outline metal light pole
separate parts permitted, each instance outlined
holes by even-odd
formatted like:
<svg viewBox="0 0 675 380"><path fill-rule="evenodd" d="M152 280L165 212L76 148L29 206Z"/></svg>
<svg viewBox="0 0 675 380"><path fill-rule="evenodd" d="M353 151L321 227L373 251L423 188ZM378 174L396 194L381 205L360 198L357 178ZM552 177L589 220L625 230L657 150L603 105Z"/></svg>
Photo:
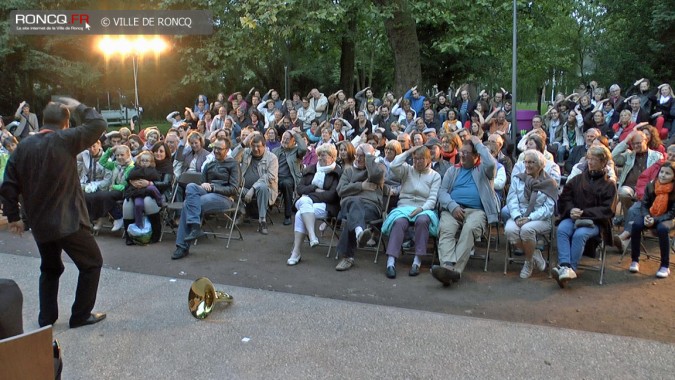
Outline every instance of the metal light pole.
<svg viewBox="0 0 675 380"><path fill-rule="evenodd" d="M516 144L516 138L518 133L517 112L517 1L513 0L513 29L512 38L513 38L512 47L512 110L514 117L512 117L511 132L511 138L513 143Z"/></svg>
<svg viewBox="0 0 675 380"><path fill-rule="evenodd" d="M135 102L134 107L137 113L138 117L138 126L140 132L141 124L141 113L139 109L138 83L138 62L136 58L136 54L132 54L132 63L134 80L135 98Z"/></svg>
<svg viewBox="0 0 675 380"><path fill-rule="evenodd" d="M139 60L145 53L154 53L156 60L162 51L167 48L167 44L158 35L151 39L140 36L133 40L129 39L125 36L119 36L115 37L105 36L98 41L98 47L100 51L106 57L106 63L112 56L120 56L123 61L129 54L132 58L132 63L135 99L134 108L138 116L138 126L140 127L142 109L139 102L138 80L139 70ZM128 119L128 114L123 116Z"/></svg>

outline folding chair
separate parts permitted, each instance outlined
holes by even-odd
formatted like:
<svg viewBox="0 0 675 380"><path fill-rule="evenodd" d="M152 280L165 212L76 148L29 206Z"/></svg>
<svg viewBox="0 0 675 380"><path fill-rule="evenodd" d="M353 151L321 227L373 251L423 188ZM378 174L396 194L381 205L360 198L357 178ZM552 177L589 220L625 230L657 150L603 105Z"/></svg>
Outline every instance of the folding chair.
<svg viewBox="0 0 675 380"><path fill-rule="evenodd" d="M492 232L493 228L496 228L496 240L494 249L496 253L499 245L499 221L495 223L490 223L486 222L487 226L487 237L484 232L483 236L487 242L487 246L484 254L476 254L475 252L471 255L470 259L484 260L484 272L487 272L487 268L490 257L490 250L492 242ZM474 250L476 246L474 243Z"/></svg>
<svg viewBox="0 0 675 380"><path fill-rule="evenodd" d="M596 265L587 264L588 260L595 260L592 258L587 258L584 263L580 263L577 265L578 269L582 269L587 270L596 271L600 272L599 285L603 284L604 275L606 264L606 253L607 249L606 245L600 235L593 237L586 242L586 244L597 244L595 249L597 254L598 250L600 251L598 261L599 259L600 263Z"/></svg>
<svg viewBox="0 0 675 380"><path fill-rule="evenodd" d="M209 212L202 215L203 226L210 231L204 231L205 235L224 239L227 233L216 232L216 227L210 224L208 220L208 216L213 216L217 217L222 216L225 218L225 228L229 228L229 234L227 234L227 241L226 248L228 248L234 231L236 228L238 235L237 240L243 241L243 235L240 229L236 224L236 219L238 215L242 197L243 187L238 191L237 202L231 207L226 209Z"/></svg>
<svg viewBox="0 0 675 380"><path fill-rule="evenodd" d="M538 249L545 248L547 252L546 258L546 262L548 266L548 273L550 279L552 275L551 255L554 229L553 217L549 221L550 225L550 229L549 234L537 235L537 247ZM505 236L506 244L506 251L504 265L504 275L508 274L507 273L508 265L512 263L524 264L524 256L514 256L513 248L510 243ZM543 242L543 246L540 247L539 242Z"/></svg>
<svg viewBox="0 0 675 380"><path fill-rule="evenodd" d="M189 183L202 184L202 176L201 172L191 171L186 171L180 175L180 176L175 182L173 189L171 201L166 205L163 217L164 221L163 225L167 225L172 226L173 221L171 218L171 214L180 213L183 207L183 201L176 201L177 191L179 186L185 188ZM164 232L164 228L162 228L162 233L160 237L160 241L162 240ZM176 233L175 228L171 227L171 233Z"/></svg>

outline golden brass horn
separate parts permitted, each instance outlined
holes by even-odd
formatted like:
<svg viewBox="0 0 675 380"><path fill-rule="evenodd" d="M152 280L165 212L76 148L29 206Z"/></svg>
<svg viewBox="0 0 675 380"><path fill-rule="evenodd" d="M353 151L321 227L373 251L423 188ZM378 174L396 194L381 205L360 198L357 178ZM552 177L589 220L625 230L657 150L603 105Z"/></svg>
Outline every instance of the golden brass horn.
<svg viewBox="0 0 675 380"><path fill-rule="evenodd" d="M201 277L194 281L190 287L188 303L189 310L194 317L200 319L205 319L211 313L215 303L222 302L229 304L233 302L233 297L227 293L215 290L213 283L207 277Z"/></svg>

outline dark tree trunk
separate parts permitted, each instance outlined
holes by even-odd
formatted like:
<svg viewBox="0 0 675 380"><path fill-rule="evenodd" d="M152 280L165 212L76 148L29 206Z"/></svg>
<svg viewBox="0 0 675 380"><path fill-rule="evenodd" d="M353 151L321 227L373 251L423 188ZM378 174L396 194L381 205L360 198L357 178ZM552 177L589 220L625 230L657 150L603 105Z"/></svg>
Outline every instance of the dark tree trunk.
<svg viewBox="0 0 675 380"><path fill-rule="evenodd" d="M393 8L393 17L385 20L384 24L388 40L394 54L395 72L395 82L394 91L397 96L402 96L407 90L416 85L421 85L421 73L420 50L415 21L409 8L407 0L397 0L390 2L384 0L380 0L376 2L382 6L389 6Z"/></svg>
<svg viewBox="0 0 675 380"><path fill-rule="evenodd" d="M340 78L340 86L339 88L343 90L347 96L353 96L354 92L353 90L355 73L355 47L354 32L357 26L356 21L356 14L354 10L350 10L348 14L347 29L343 35L341 42L341 52L340 65L341 69Z"/></svg>

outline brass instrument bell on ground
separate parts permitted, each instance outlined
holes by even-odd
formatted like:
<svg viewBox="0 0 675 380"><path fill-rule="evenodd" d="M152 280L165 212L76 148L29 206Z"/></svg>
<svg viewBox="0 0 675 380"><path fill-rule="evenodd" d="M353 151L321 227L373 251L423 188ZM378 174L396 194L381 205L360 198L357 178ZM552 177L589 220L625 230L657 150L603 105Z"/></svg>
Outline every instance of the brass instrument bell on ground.
<svg viewBox="0 0 675 380"><path fill-rule="evenodd" d="M222 302L229 304L233 302L233 297L227 293L216 290L212 282L207 277L201 277L194 281L190 287L188 303L189 310L194 317L200 319L205 319L211 313L215 303Z"/></svg>

